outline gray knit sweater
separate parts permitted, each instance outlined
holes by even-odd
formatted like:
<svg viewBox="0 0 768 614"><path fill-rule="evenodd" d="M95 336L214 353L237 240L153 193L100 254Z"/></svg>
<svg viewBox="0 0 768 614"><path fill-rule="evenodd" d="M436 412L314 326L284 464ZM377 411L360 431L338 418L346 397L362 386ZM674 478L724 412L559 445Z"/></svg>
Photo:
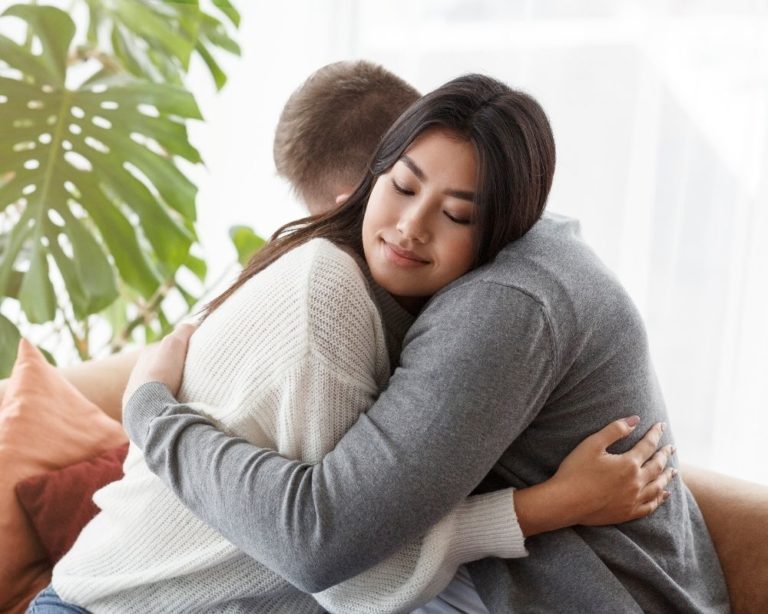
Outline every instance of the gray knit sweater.
<svg viewBox="0 0 768 614"><path fill-rule="evenodd" d="M259 561L263 561L305 592L317 592L361 572L428 529L470 492L536 484L551 476L560 462L581 440L610 421L633 413L642 416L641 427L615 450L622 451L634 444L648 425L668 417L650 362L645 329L627 294L579 237L576 224L559 216L546 216L523 238L508 246L493 263L464 277L432 298L406 336L400 364L387 389L319 465L307 465L226 436L185 405L180 405L158 385L149 384L126 407L125 424L131 438L143 448L148 465L194 512ZM698 507L683 482L675 482L668 502L648 518L617 526L569 528L528 539L530 557L514 560L488 559L469 565L476 586L491 612L727 612L728 600L721 569ZM668 428L662 445L672 439Z"/></svg>

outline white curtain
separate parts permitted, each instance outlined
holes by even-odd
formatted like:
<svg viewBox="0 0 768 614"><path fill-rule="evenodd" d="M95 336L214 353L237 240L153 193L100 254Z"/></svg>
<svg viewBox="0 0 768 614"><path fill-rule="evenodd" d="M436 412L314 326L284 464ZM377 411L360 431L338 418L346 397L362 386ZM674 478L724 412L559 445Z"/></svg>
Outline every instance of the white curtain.
<svg viewBox="0 0 768 614"><path fill-rule="evenodd" d="M291 91L314 69L333 60L360 57L378 61L425 91L465 71L487 72L538 97L550 115L558 144L558 168L549 208L580 219L585 237L627 287L647 322L653 355L683 460L768 483L768 456L763 445L768 419L762 386L768 367L768 1L531 0L450 0L406 1L310 0L290 3L242 2L244 59L233 64L232 81L222 96L203 100L209 123L197 129L210 172L201 178L201 225L210 256L224 263L226 225L250 222L266 234L302 211L275 176L271 160L271 139L280 108Z"/></svg>

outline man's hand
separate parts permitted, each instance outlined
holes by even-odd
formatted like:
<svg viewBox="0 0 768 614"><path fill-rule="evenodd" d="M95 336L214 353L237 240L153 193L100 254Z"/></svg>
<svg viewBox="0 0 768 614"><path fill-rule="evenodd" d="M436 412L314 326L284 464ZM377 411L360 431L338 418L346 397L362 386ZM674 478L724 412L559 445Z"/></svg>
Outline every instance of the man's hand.
<svg viewBox="0 0 768 614"><path fill-rule="evenodd" d="M158 381L166 385L174 397L178 393L181 383L189 339L198 326L192 324L182 324L164 338L158 345L145 348L139 356L137 362L130 375L123 397L123 408L134 392L142 385L152 381Z"/></svg>

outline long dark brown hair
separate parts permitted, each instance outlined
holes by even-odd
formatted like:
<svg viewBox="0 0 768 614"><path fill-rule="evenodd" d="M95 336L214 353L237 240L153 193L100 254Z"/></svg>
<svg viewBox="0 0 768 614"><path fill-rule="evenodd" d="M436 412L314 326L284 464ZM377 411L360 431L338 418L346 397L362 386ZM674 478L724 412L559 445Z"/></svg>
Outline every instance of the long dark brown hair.
<svg viewBox="0 0 768 614"><path fill-rule="evenodd" d="M552 182L555 165L555 146L550 124L542 108L532 97L488 76L471 74L453 80L422 97L406 110L382 138L363 178L343 206L322 216L303 218L286 224L276 231L267 245L253 257L233 284L204 308L203 312L206 317L249 279L290 250L314 238L322 237L362 255L362 224L369 196L378 177L389 171L418 136L428 129L443 129L472 143L476 151L478 166L474 228L476 233L474 266L479 266L493 259L506 244L523 236L542 215Z"/></svg>

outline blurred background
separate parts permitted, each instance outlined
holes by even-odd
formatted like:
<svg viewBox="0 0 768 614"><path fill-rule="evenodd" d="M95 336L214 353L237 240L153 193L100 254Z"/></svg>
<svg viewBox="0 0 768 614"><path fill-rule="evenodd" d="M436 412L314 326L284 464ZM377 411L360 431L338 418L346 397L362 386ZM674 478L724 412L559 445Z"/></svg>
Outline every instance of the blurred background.
<svg viewBox="0 0 768 614"><path fill-rule="evenodd" d="M583 236L629 290L646 321L656 369L663 388L681 460L768 484L768 459L762 441L768 429L768 403L762 388L768 373L768 0L435 0L409 1L297 0L283 3L232 0L241 17L236 35L242 53L218 58L229 81L218 92L202 54L192 55L184 82L195 94L204 121L188 121L189 140L200 152L205 165L189 164L184 170L197 187L198 254L207 264L207 279L224 286L235 275L237 254L229 234L230 226L244 224L264 237L304 212L274 170L271 151L274 128L286 98L313 70L333 60L365 58L382 64L425 92L464 72L486 72L536 96L550 115L558 148L558 167L548 209L580 219ZM13 301L4 301L2 312L25 332L24 318ZM61 363L77 356L49 347ZM10 36L15 26L9 20L0 30ZM87 16L71 13L80 28Z"/></svg>

